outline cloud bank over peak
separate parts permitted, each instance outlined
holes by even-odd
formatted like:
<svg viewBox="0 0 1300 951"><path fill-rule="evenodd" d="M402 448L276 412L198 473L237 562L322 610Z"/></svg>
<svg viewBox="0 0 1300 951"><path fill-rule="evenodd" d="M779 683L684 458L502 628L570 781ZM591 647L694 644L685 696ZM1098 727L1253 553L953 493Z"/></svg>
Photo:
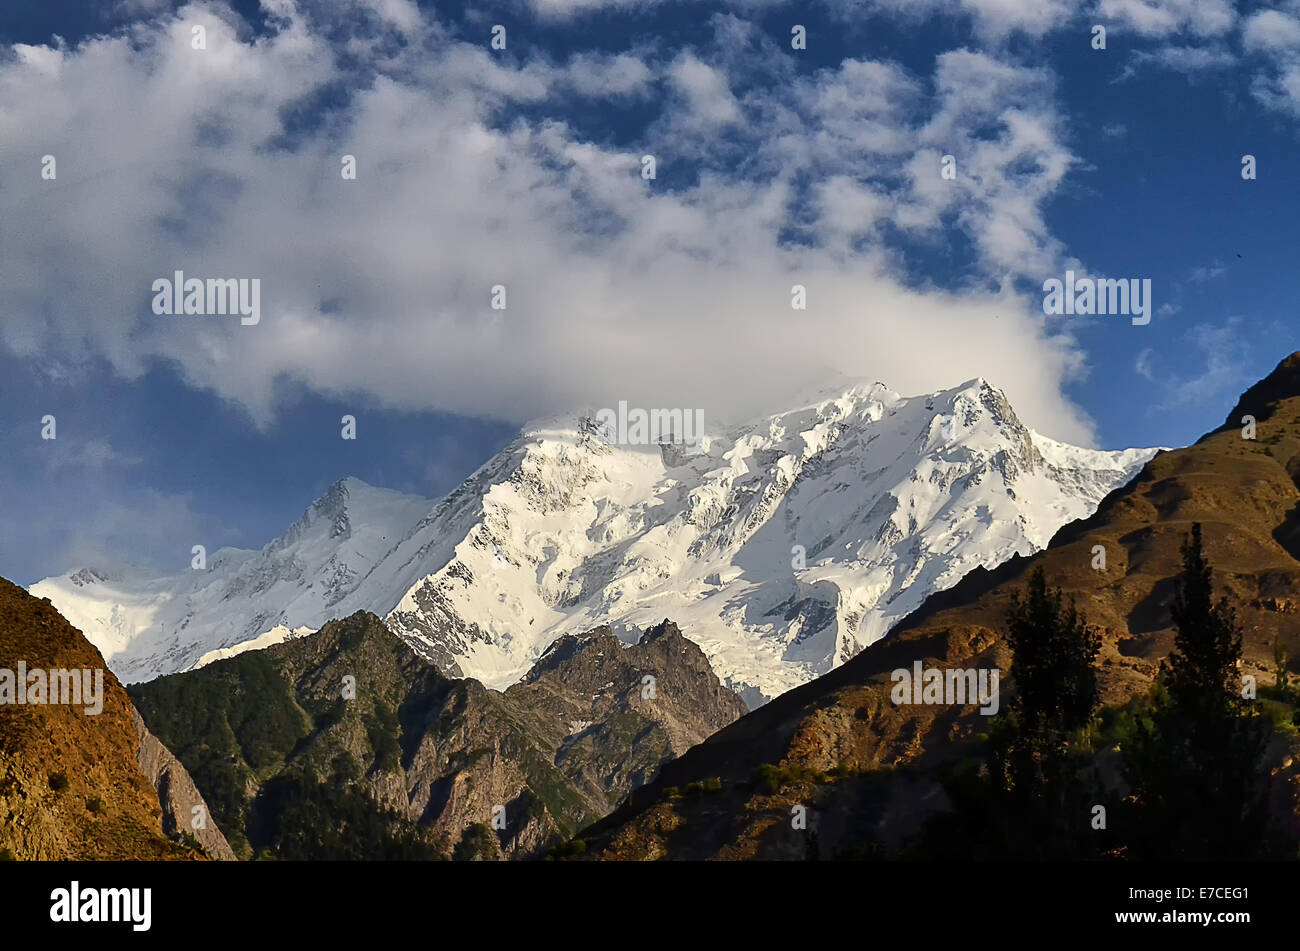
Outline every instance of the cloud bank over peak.
<svg viewBox="0 0 1300 951"><path fill-rule="evenodd" d="M1063 252L1043 221L1043 208L1076 160L1062 139L1050 73L963 48L939 55L929 76L867 58L797 76L780 66L744 68L730 42L669 51L646 47L554 57L490 51L487 36L463 37L403 0L369 0L372 17L349 29L288 0L276 0L271 35L250 37L221 5L196 3L69 48L14 46L0 60L0 139L10 144L0 171L0 273L9 306L0 341L10 352L64 359L103 358L128 379L160 360L175 364L188 380L244 407L260 425L275 417L278 385L287 381L400 409L434 409L515 421L625 399L634 405L699 407L719 421L771 410L829 367L906 392L932 391L980 375L1002 385L1029 425L1055 437L1088 445L1093 426L1061 393L1083 364L1079 349L1013 283L1055 271ZM198 278L259 278L262 319L255 327L227 318L152 314L152 282L179 271ZM632 97L657 109L630 145L582 134L574 111L608 97ZM942 246L957 235L972 248L960 287L935 288L909 270L907 253ZM782 48L731 16L713 25L775 56ZM940 178L941 157L960 155L957 180ZM792 285L806 287L807 310L791 309ZM57 158L56 180L39 175L45 154ZM206 27L206 50L191 48L193 25ZM344 155L356 157L356 180L340 175ZM656 179L642 178L644 154L656 157ZM495 286L505 287L506 310L491 309Z"/></svg>

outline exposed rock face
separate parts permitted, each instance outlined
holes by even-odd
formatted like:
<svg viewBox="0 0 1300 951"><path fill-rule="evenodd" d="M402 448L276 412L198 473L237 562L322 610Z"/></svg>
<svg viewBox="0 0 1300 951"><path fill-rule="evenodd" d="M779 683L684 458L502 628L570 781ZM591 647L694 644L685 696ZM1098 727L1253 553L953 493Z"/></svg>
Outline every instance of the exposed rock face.
<svg viewBox="0 0 1300 951"><path fill-rule="evenodd" d="M977 735L989 728L975 705L895 705L890 672L920 660L925 668L1010 668L1004 620L1013 592L1023 592L1029 571L1041 564L1049 584L1063 589L1102 633L1099 675L1103 704L1118 705L1148 690L1174 641L1169 604L1181 567L1180 548L1193 522L1201 522L1216 592L1233 603L1244 632L1242 672L1271 685L1274 637L1282 639L1294 676L1300 651L1300 616L1293 612L1300 586L1300 352L1245 394L1224 425L1186 449L1163 452L1146 465L1134 482L1107 495L1094 515L1061 528L1044 552L988 570L978 569L953 588L932 596L888 635L842 667L754 711L668 766L615 814L581 833L587 858L809 858L849 854L865 840L889 854L900 849L934 811L947 807L939 772L978 753ZM1294 743L1281 733L1270 748L1273 816L1279 827L1300 838L1300 775ZM668 790L714 778L723 788L714 796L676 798ZM790 811L795 804L809 808L808 830L792 830ZM1244 415L1258 420L1257 439L1242 438ZM1105 569L1093 568L1097 545L1106 549Z"/></svg>
<svg viewBox="0 0 1300 951"><path fill-rule="evenodd" d="M126 693L105 665L100 653L45 600L32 597L19 587L0 578L0 671L18 671L20 662L28 670L102 671L102 712L88 715L85 704L0 703L0 856L31 860L102 859L121 860L194 859L200 854L165 835L159 797L140 767L140 741L133 723L134 712Z"/></svg>
<svg viewBox="0 0 1300 951"><path fill-rule="evenodd" d="M524 680L507 691L506 696L533 711L538 722L550 725L557 740L556 765L578 782L594 782L593 796L607 800L611 809L628 792L652 778L661 762L675 757L747 712L739 697L719 684L701 650L684 637L676 625L666 620L645 632L637 645L625 648L608 628L600 628L583 638L567 635L555 642Z"/></svg>
<svg viewBox="0 0 1300 951"><path fill-rule="evenodd" d="M236 856L217 826L209 809L187 771L166 748L147 728L136 710L132 708L132 717L139 741L138 761L141 770L156 790L162 812L162 831L170 838L177 838L183 833L192 835L211 858L226 861L234 861ZM202 810L196 815L195 808Z"/></svg>
<svg viewBox="0 0 1300 951"><path fill-rule="evenodd" d="M534 856L610 810L672 759L745 712L743 703L714 676L701 650L668 621L646 632L637 645L625 646L607 629L560 639L519 684L500 694L473 680L450 680L389 632L375 615L359 613L303 638L131 688L144 718L191 772L240 858L263 852L289 858L427 858L490 859Z"/></svg>

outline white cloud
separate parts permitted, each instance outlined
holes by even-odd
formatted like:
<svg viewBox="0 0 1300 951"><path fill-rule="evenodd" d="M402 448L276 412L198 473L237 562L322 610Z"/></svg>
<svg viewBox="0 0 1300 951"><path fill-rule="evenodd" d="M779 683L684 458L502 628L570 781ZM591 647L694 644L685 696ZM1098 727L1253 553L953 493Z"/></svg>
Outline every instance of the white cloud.
<svg viewBox="0 0 1300 951"><path fill-rule="evenodd" d="M1221 44L1203 46L1165 45L1152 50L1138 50L1131 57L1132 67L1152 64L1178 72L1190 74L1217 69L1229 69L1238 63L1238 56ZM1132 75L1132 68L1127 75Z"/></svg>
<svg viewBox="0 0 1300 951"><path fill-rule="evenodd" d="M1242 28L1243 43L1248 50L1283 51L1300 49L1300 20L1281 11L1271 9L1258 12L1247 19Z"/></svg>
<svg viewBox="0 0 1300 951"><path fill-rule="evenodd" d="M654 74L640 56L624 53L615 55L577 54L568 61L564 70L564 81L576 92L584 96L595 98L610 96L639 96L647 93Z"/></svg>
<svg viewBox="0 0 1300 951"><path fill-rule="evenodd" d="M1059 140L1050 75L961 50L939 58L932 84L891 65L854 61L755 93L732 88L727 65L686 50L664 66L640 56L526 61L517 67L426 25L427 44L350 46L349 54L369 57L362 73L347 72L297 8L281 0L281 32L248 44L205 4L70 51L26 47L0 66L0 140L16 144L0 171L0 274L8 306L0 346L49 359L105 358L122 377L137 377L155 360L173 361L191 382L245 406L259 423L274 416L276 380L301 381L324 393L512 420L623 399L645 405L700 406L711 420L768 409L828 365L909 392L931 391L980 374L1004 386L1028 423L1061 438L1090 442L1092 427L1060 389L1082 364L1076 344L1046 325L1036 302L989 290L1010 276L1055 271L1059 250L1040 213L1074 160ZM534 115L593 91L604 75L612 92L638 93L662 79L679 93L634 148L585 141L562 119ZM151 282L178 269L200 277L260 277L263 321L253 328L217 318L163 318L150 314ZM878 230L887 221L932 242L962 231L977 245L976 286L965 293L915 289ZM344 90L348 102L286 136L280 119L314 89ZM958 156L959 180L940 180L937 155ZM189 24L208 24L208 50L189 49ZM640 179L641 151L659 156L658 180ZM58 181L39 180L39 157L57 155ZM793 283L808 287L809 310L789 308ZM508 311L488 308L494 284L507 285ZM341 180L339 158L357 156L358 180ZM807 243L782 241L791 225L807 230Z"/></svg>
<svg viewBox="0 0 1300 951"><path fill-rule="evenodd" d="M1278 10L1265 10L1252 15L1245 23L1242 30L1243 45L1249 52L1259 55L1267 65L1266 71L1257 76L1252 87L1255 98L1267 107L1296 116L1300 116L1300 5L1291 4L1289 14Z"/></svg>
<svg viewBox="0 0 1300 951"><path fill-rule="evenodd" d="M973 30L981 39L998 42L1014 34L1039 37L1063 27L1077 15L1077 5L1069 0L955 0L857 0L818 0L819 4L841 19L859 21L865 13L877 13L914 22L937 16L969 22ZM542 18L553 20L569 19L601 11L632 12L665 4L668 0L526 0L529 7ZM800 7L789 0L723 0L724 4L741 13L763 12L773 9L789 9L793 15Z"/></svg>
<svg viewBox="0 0 1300 951"><path fill-rule="evenodd" d="M661 0L527 0L529 6L541 16L554 19L565 19L602 9L618 9L625 10L633 8L653 6Z"/></svg>
<svg viewBox="0 0 1300 951"><path fill-rule="evenodd" d="M1189 405L1202 405L1239 391L1250 381L1247 368L1250 349L1239 318L1232 318L1221 325L1201 324L1194 326L1189 332L1190 339L1203 356L1205 363L1204 368L1194 375L1185 377L1174 376L1165 381L1166 397L1157 408L1167 410Z"/></svg>
<svg viewBox="0 0 1300 951"><path fill-rule="evenodd" d="M931 147L929 153L919 153L910 168L915 196L934 214L956 207L958 219L992 266L1006 272L1039 276L1057 269L1062 250L1042 219L1042 207L1077 159L1059 141L1058 120L1052 102L1052 77L1045 71L1009 66L977 52L955 51L940 56L936 75L942 106L921 132L921 144ZM940 154L952 154L957 161L957 180L944 182L938 176Z"/></svg>
<svg viewBox="0 0 1300 951"><path fill-rule="evenodd" d="M1099 0L1098 9L1099 16L1117 21L1148 37L1166 37L1180 32L1199 37L1217 37L1229 33L1238 19L1232 0Z"/></svg>
<svg viewBox="0 0 1300 951"><path fill-rule="evenodd" d="M423 19L414 0L361 0L362 4L374 12L385 22L396 27L403 33L409 35L418 34L423 28Z"/></svg>
<svg viewBox="0 0 1300 951"><path fill-rule="evenodd" d="M54 471L70 469L100 472L110 468L127 468L140 464L141 458L115 450L106 439L93 439L81 441L67 436L65 431L65 438L43 441L37 448L36 454L48 469Z"/></svg>
<svg viewBox="0 0 1300 951"><path fill-rule="evenodd" d="M1078 12L1077 5L1069 0L948 0L822 0L826 5L844 19L857 21L865 13L874 12L915 21L936 17L966 21L983 41L1000 42L1015 33L1037 38L1062 28L1075 18Z"/></svg>
<svg viewBox="0 0 1300 951"><path fill-rule="evenodd" d="M601 11L613 11L627 13L648 9L668 2L668 0L525 0L528 6L543 19L565 20ZM757 11L788 5L789 0L723 0L726 4L742 12ZM838 2L838 0L827 0L827 2Z"/></svg>
<svg viewBox="0 0 1300 951"><path fill-rule="evenodd" d="M1138 355L1135 364L1135 371L1140 375L1149 381L1154 381L1155 377L1152 368L1152 362L1153 350L1150 348L1144 348Z"/></svg>
<svg viewBox="0 0 1300 951"><path fill-rule="evenodd" d="M694 54L688 52L680 55L668 68L668 78L673 88L684 97L688 110L681 120L687 132L695 132L714 125L724 125L736 122L740 116L739 106L730 88L725 74L698 59Z"/></svg>
<svg viewBox="0 0 1300 951"><path fill-rule="evenodd" d="M1269 108L1300 116L1300 3L1284 0L1280 9L1263 9L1248 15L1239 14L1236 0L1099 0L1087 5L1065 0L820 0L820 5L845 22L856 24L873 14L916 24L936 19L969 25L974 40L991 47L1002 47L1011 37L1022 36L1036 39L1097 23L1127 31L1156 45L1134 48L1118 77L1120 81L1134 78L1143 66L1154 66L1191 75L1227 70L1241 65L1242 49L1265 55L1271 67L1251 82L1254 97ZM547 19L564 19L599 11L631 12L658 6L666 0L525 0L535 12ZM797 9L787 0L722 0L725 5L742 12L784 8ZM725 122L725 100L717 101Z"/></svg>
<svg viewBox="0 0 1300 951"><path fill-rule="evenodd" d="M1021 31L1031 36L1040 36L1064 26L1075 15L1075 5L1062 0L961 0L961 5L974 19L977 31L986 35L999 36Z"/></svg>

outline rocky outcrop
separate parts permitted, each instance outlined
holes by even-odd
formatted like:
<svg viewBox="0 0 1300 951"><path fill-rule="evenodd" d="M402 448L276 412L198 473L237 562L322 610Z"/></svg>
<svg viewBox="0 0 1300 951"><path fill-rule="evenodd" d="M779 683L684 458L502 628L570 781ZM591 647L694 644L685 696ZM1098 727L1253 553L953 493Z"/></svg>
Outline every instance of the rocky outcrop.
<svg viewBox="0 0 1300 951"><path fill-rule="evenodd" d="M376 616L363 612L325 626L316 634L130 688L143 718L184 765L210 804L237 857L248 858L261 853L290 858L523 858L536 856L610 810L671 760L744 713L744 703L718 681L701 650L667 620L644 633L636 644L626 646L606 628L558 640L520 683L501 693L470 679L449 679L390 632Z"/></svg>
<svg viewBox="0 0 1300 951"><path fill-rule="evenodd" d="M184 835L192 836L211 858L224 861L234 861L236 856L217 826L208 806L184 767L148 729L136 710L132 708L132 717L139 741L138 763L141 770L157 792L160 807L163 833L174 840Z"/></svg>

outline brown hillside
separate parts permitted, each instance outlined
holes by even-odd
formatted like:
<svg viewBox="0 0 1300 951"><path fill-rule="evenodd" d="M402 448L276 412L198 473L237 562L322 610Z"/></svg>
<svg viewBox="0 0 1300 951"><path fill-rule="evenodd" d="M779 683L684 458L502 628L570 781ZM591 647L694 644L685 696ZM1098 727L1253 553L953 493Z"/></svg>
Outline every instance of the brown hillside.
<svg viewBox="0 0 1300 951"><path fill-rule="evenodd" d="M1280 634L1296 672L1300 646L1300 357L1297 352L1243 396L1224 425L1187 448L1160 454L1128 485L1107 496L1093 517L1062 528L1043 553L969 576L951 590L934 596L883 640L826 676L775 700L722 731L664 769L660 778L616 813L582 834L588 856L600 858L828 858L865 833L889 850L896 848L945 800L937 778L941 766L970 754L973 739L989 726L976 707L894 705L889 672L921 660L926 667L1002 669L1004 707L1014 686L1005 678L1010 659L1001 631L1012 592L1023 591L1029 569L1041 563L1049 583L1072 595L1103 636L1100 677L1104 703L1117 704L1148 688L1174 639L1168 605L1181 564L1179 548L1194 521L1202 522L1217 593L1229 595L1244 629L1243 672L1272 684L1272 641ZM1298 784L1291 758L1280 755L1283 801L1274 805L1294 823ZM672 789L715 777L722 779L722 794L678 797ZM791 829L791 806L809 806L809 833ZM1240 419L1248 413L1259 421L1256 440L1243 440ZM765 763L781 771L766 785L755 780ZM1097 544L1106 550L1106 570L1091 568Z"/></svg>
<svg viewBox="0 0 1300 951"><path fill-rule="evenodd" d="M131 703L115 677L105 669L103 712L89 717L80 706L0 704L0 854L8 858L44 860L79 859L188 859L199 854L164 837L158 793L138 766L139 744ZM16 670L20 660L31 670L104 668L103 656L45 600L34 598L18 586L0 578L0 668Z"/></svg>

